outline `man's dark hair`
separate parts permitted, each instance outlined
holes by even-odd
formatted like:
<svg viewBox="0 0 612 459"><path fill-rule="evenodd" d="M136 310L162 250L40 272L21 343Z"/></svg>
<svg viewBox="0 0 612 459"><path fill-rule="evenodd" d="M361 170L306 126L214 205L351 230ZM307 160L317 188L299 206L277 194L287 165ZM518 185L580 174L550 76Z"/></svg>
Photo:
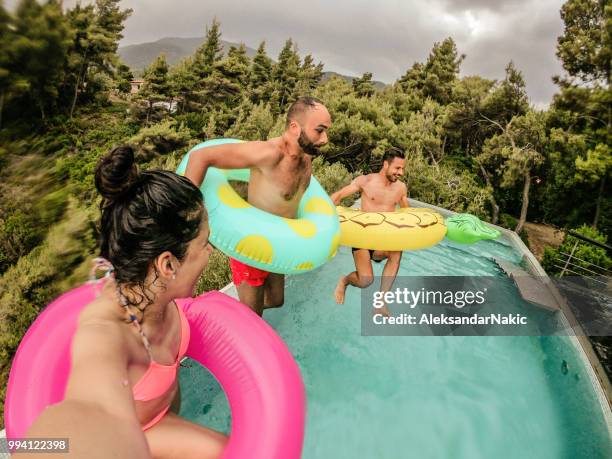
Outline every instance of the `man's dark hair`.
<svg viewBox="0 0 612 459"><path fill-rule="evenodd" d="M286 119L286 123L285 127L288 128L291 121L295 120L303 115L306 111L314 108L317 104L324 105L322 101L316 98L312 97L301 97L291 104L288 110Z"/></svg>
<svg viewBox="0 0 612 459"><path fill-rule="evenodd" d="M405 158L404 152L400 149L396 147L392 147L385 151L385 152L382 159L383 163L386 161L391 164L394 158L406 159Z"/></svg>

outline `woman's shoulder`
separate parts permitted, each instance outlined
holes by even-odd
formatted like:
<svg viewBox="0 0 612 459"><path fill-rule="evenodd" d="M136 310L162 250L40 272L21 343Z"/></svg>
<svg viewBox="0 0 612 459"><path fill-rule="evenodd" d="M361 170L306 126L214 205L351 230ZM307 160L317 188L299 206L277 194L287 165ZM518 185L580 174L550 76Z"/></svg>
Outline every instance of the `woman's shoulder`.
<svg viewBox="0 0 612 459"><path fill-rule="evenodd" d="M100 296L84 307L78 319L77 329L74 338L74 345L79 347L82 350L90 347L98 348L102 345L106 347L117 348L124 348L125 342L124 329L120 314L114 309L119 307L104 296Z"/></svg>

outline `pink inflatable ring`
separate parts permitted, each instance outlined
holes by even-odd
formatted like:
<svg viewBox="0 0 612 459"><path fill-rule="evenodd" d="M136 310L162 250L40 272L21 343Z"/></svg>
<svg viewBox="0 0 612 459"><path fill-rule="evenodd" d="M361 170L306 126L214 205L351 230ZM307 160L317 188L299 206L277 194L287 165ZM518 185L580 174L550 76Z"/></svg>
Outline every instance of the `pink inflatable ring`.
<svg viewBox="0 0 612 459"><path fill-rule="evenodd" d="M305 392L299 369L284 343L269 325L241 303L219 292L210 292L195 298L177 300L177 304L185 311L192 332L187 356L201 363L218 379L228 398L232 416L231 436L224 452L224 458L283 459L301 457L305 418ZM18 347L10 372L5 405L5 419L7 438L24 437L27 430L45 407L63 400L70 370L70 348L80 311L95 298L95 286L87 283L64 294L51 303L32 324Z"/></svg>

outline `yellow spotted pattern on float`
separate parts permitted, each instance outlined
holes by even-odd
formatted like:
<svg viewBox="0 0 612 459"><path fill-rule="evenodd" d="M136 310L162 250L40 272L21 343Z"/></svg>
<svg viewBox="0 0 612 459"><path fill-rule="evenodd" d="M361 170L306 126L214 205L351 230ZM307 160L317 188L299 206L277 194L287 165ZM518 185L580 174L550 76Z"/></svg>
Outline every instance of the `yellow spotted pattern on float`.
<svg viewBox="0 0 612 459"><path fill-rule="evenodd" d="M304 262L294 267L295 270L310 270L314 268L314 264L311 262Z"/></svg>
<svg viewBox="0 0 612 459"><path fill-rule="evenodd" d="M285 222L295 233L304 238L311 238L315 236L317 232L317 228L315 224L309 220L303 219L296 219L282 218Z"/></svg>
<svg viewBox="0 0 612 459"><path fill-rule="evenodd" d="M308 213L315 213L333 216L335 215L335 211L332 207L327 200L321 197L313 197L308 200L304 207L304 211Z"/></svg>
<svg viewBox="0 0 612 459"><path fill-rule="evenodd" d="M232 208L236 209L247 208L252 206L249 204L237 194L235 190L228 184L223 184L217 189L217 194L222 203Z"/></svg>
<svg viewBox="0 0 612 459"><path fill-rule="evenodd" d="M273 260L274 252L271 242L266 237L258 235L249 235L240 240L236 245L234 250L239 254L250 259L266 264L270 264Z"/></svg>

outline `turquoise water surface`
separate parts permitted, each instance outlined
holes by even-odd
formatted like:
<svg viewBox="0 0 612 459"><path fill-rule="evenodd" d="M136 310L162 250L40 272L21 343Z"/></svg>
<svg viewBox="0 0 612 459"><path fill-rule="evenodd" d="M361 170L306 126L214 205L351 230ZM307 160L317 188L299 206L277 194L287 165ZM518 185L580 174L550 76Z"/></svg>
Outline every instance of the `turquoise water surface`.
<svg viewBox="0 0 612 459"><path fill-rule="evenodd" d="M316 271L287 278L285 307L266 311L264 316L286 342L300 367L307 391L308 413L303 458L312 458L607 458L612 457L610 433L583 363L568 337L491 336L361 337L360 291L349 286L344 305L335 305L333 291L339 276L354 270L350 249L343 248L332 261ZM399 275L474 276L505 276L494 263L492 256L520 264L521 255L507 243L486 241L463 247L446 240L431 249L404 253ZM183 399L181 414L192 420L227 433L231 424L227 400L215 379L195 362L188 361L180 376ZM516 300L516 308L529 315L523 302ZM377 276L382 273L382 264L374 267Z"/></svg>

